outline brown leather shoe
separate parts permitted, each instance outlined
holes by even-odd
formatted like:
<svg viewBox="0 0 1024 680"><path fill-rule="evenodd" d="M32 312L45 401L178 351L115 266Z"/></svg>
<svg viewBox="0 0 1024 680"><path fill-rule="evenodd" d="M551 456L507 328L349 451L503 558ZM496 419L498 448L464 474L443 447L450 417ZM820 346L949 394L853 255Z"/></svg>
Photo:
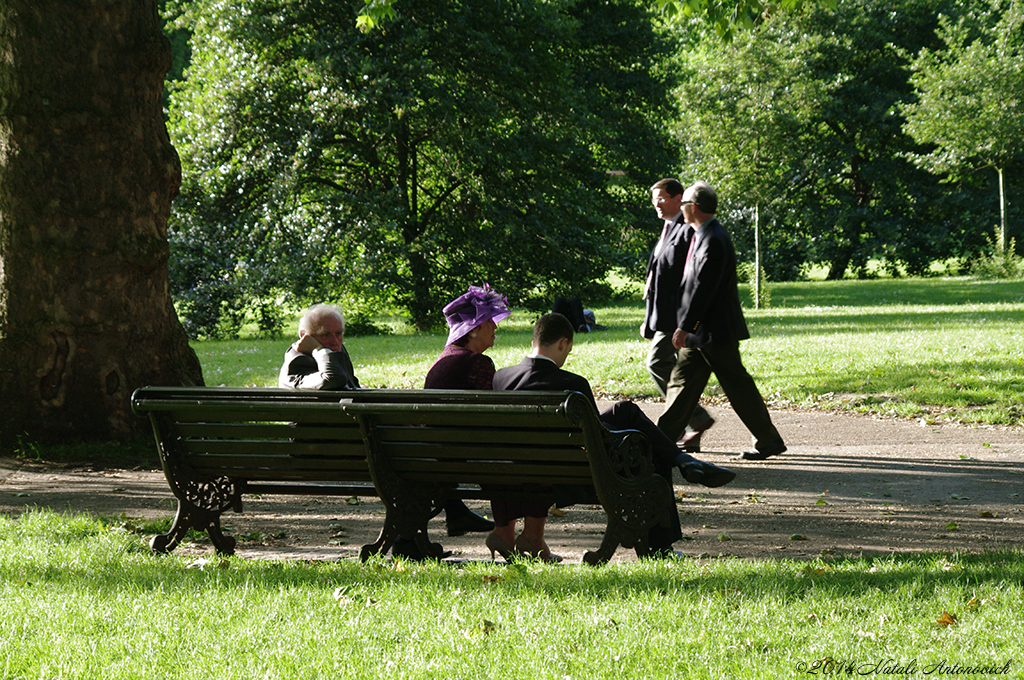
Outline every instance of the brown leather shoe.
<svg viewBox="0 0 1024 680"><path fill-rule="evenodd" d="M688 453L698 453L701 451L700 442L702 433L708 430L715 423L714 419L710 419L699 427L685 433L683 437L678 443L681 448Z"/></svg>

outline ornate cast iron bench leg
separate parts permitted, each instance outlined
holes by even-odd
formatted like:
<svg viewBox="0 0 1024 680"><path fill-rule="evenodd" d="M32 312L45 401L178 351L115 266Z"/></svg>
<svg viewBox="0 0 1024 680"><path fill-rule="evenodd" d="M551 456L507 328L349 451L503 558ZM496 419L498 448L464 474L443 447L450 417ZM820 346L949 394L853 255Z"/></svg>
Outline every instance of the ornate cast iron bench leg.
<svg viewBox="0 0 1024 680"><path fill-rule="evenodd" d="M223 477L208 481L182 480L180 476L176 476L171 488L178 500L178 508L171 528L167 534L154 536L150 542L150 549L158 553L165 553L173 550L190 529L206 532L218 553L228 555L233 555L236 543L234 538L223 534L220 525L220 517L223 512L231 508L240 513L242 506L242 489L231 478Z"/></svg>

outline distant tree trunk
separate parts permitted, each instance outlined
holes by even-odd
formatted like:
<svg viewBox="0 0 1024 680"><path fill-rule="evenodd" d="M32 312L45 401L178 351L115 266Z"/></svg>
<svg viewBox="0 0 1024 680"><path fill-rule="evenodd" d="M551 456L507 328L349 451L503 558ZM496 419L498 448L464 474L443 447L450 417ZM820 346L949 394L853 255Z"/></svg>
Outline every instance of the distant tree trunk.
<svg viewBox="0 0 1024 680"><path fill-rule="evenodd" d="M77 439L124 440L149 426L130 412L129 398L134 388L147 384L202 384L201 368L176 317L168 295L166 227L170 203L180 184L180 166L165 129L160 105L163 77L170 63L170 47L160 27L156 0L5 0L0 6L0 163L0 442L22 437L43 442Z"/></svg>
<svg viewBox="0 0 1024 680"><path fill-rule="evenodd" d="M849 265L850 257L848 253L844 253L843 255L833 259L826 275L826 280L840 280L844 277Z"/></svg>

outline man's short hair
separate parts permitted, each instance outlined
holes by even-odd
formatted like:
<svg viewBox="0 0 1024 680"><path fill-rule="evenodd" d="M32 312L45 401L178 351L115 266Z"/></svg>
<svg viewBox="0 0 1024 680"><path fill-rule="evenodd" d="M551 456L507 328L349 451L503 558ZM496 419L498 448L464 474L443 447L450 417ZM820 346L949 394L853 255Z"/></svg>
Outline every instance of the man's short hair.
<svg viewBox="0 0 1024 680"><path fill-rule="evenodd" d="M700 211L709 215L714 215L717 211L718 201L717 194L711 185L701 180L690 187L693 193L691 197Z"/></svg>
<svg viewBox="0 0 1024 680"><path fill-rule="evenodd" d="M337 317L341 323L341 331L344 332L345 323L343 314L338 306L322 303L311 306L299 320L298 329L300 332L304 331L315 336L319 334L323 331L323 322L325 318L333 316Z"/></svg>
<svg viewBox="0 0 1024 680"><path fill-rule="evenodd" d="M548 313L540 317L534 325L533 340L534 345L541 347L553 345L563 338L574 339L574 330L570 321L560 313Z"/></svg>
<svg viewBox="0 0 1024 680"><path fill-rule="evenodd" d="M651 188L651 191L663 190L672 197L682 194L684 191L684 187L677 179L671 178L664 178L655 183Z"/></svg>

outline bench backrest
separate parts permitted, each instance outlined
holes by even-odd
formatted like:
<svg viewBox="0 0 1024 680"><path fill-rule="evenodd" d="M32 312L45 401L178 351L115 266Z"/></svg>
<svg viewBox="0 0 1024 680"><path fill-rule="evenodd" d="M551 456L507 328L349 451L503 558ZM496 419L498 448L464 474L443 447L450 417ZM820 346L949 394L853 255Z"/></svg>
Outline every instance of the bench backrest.
<svg viewBox="0 0 1024 680"><path fill-rule="evenodd" d="M181 387L143 387L132 395L132 409L138 415L149 416L165 470L168 465L186 467L192 477L213 478L225 475L253 481L325 481L370 482L363 436L356 420L344 412L339 402L346 393L267 388Z"/></svg>
<svg viewBox="0 0 1024 680"><path fill-rule="evenodd" d="M430 483L471 484L486 486L514 486L527 491L554 486L599 487L603 475L647 473L651 462L644 437L634 431L632 438L606 430L589 399L578 393L421 390L371 390L344 394L342 408L362 423L372 474L391 474Z"/></svg>

